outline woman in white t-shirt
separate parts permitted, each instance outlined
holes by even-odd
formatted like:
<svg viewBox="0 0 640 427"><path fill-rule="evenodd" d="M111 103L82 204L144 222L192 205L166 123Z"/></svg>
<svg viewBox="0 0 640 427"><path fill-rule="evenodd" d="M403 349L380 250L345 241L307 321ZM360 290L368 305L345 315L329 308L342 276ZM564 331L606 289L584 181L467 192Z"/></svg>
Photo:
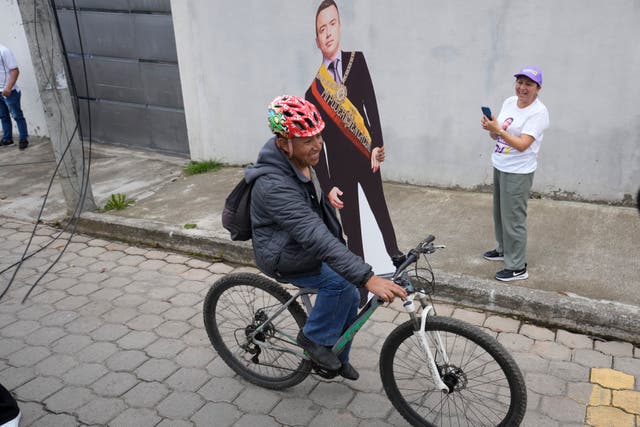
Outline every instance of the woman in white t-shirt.
<svg viewBox="0 0 640 427"><path fill-rule="evenodd" d="M528 278L526 254L527 230L526 226L527 204L537 164L537 157L543 137L543 133L549 126L548 110L538 97L542 84L542 71L534 66L523 67L516 75L515 90L516 95L506 99L497 118L493 114L490 121L484 114L481 125L496 142L492 158L494 170L493 210L495 234L497 242L496 249L486 252L484 258L497 261L504 260L505 268L497 272L495 278L501 281L519 280Z"/></svg>

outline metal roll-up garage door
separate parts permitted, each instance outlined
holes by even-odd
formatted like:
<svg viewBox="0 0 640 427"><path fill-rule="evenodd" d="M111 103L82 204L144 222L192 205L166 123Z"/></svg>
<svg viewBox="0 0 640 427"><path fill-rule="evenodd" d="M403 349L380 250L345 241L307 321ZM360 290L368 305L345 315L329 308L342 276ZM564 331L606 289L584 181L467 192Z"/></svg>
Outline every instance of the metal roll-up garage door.
<svg viewBox="0 0 640 427"><path fill-rule="evenodd" d="M75 0L75 10L73 0L56 0L55 5L70 66L78 94L84 140L89 138L89 104L91 109L91 139L95 141L188 156L189 150L170 4L170 0ZM85 67L88 90L85 86Z"/></svg>

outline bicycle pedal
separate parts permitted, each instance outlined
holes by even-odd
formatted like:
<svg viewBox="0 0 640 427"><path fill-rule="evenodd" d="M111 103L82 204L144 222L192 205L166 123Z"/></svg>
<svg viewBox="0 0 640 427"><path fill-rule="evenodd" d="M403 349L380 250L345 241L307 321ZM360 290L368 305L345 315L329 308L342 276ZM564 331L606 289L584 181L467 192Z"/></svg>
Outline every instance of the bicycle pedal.
<svg viewBox="0 0 640 427"><path fill-rule="evenodd" d="M338 370L331 370L324 368L320 367L320 366L314 363L312 368L315 372L315 373L323 378L328 379L332 379L338 376Z"/></svg>

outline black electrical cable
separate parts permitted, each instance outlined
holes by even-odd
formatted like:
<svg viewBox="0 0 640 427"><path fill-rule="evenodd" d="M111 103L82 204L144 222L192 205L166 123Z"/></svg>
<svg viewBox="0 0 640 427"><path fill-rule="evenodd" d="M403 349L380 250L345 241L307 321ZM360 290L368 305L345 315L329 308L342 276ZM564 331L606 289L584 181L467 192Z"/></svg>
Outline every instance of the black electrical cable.
<svg viewBox="0 0 640 427"><path fill-rule="evenodd" d="M12 268L18 266L4 291L0 295L0 300L8 290L23 262L48 247L58 239L68 228L72 221L67 221L65 226L59 232L56 236L52 238L49 242L30 254L26 256L32 240L35 235L51 189L55 177L62 163L78 129L78 120L76 120L76 124L72 133L68 139L64 149L57 163L51 178L39 213L36 219L34 228L21 259L0 272L1 274ZM47 69L43 60L43 55L38 36L37 1L34 1L34 29L36 44L41 65L43 71L49 86L53 91L61 122L59 127L62 134L64 120L61 105L61 101L56 86L46 71ZM51 40L53 40L53 33L50 19L48 21ZM49 63L53 64L54 49L51 49L52 55ZM74 218L78 204L71 217ZM63 134L59 135L61 140ZM53 14L55 9L52 9Z"/></svg>
<svg viewBox="0 0 640 427"><path fill-rule="evenodd" d="M16 268L4 291L0 295L1 300L11 286L21 266L24 261L47 247L58 239L67 229L72 222L73 227L65 245L59 255L34 283L22 300L23 304L35 287L59 260L64 253L77 229L81 212L85 202L88 187L91 162L92 148L91 119L91 108L89 99L87 99L88 107L89 149L88 160L85 159L84 141L81 137L82 155L82 178L79 198L68 222L55 238L33 253L26 255L37 230L53 181L78 129L82 132L82 126L79 119L80 107L74 79L70 72L71 68L63 38L59 20L56 12L54 0L50 0L50 10L54 17L69 77L72 98L75 100L76 124L73 131L57 164L51 179L40 211L31 235L20 261L1 271L0 274L15 266ZM74 14L80 44L86 93L89 93L85 59L76 4L73 0ZM37 34L37 11L36 4L34 1L34 20L36 39L40 60L42 61L42 55ZM48 82L57 96L56 87L45 72ZM55 99L60 112L61 100ZM61 121L65 120L61 112ZM51 24L49 25L52 38ZM62 129L62 122L60 128Z"/></svg>
<svg viewBox="0 0 640 427"><path fill-rule="evenodd" d="M45 245L28 255L26 255L31 244L32 240L36 233L37 227L39 223L47 201L54 180L63 158L70 146L72 139L75 135L77 130L77 125L64 150L60 160L57 162L56 167L52 175L47 188L42 205L37 217L34 228L20 260L0 271L0 275L13 267L17 267L8 284L4 291L0 295L0 300L5 295L12 283L20 267L24 261L30 258L34 255L45 249L58 239L59 236L65 231L68 226L61 230L58 235Z"/></svg>
<svg viewBox="0 0 640 427"><path fill-rule="evenodd" d="M76 120L76 125L71 136L68 140L61 156L57 163L46 191L42 205L35 222L34 228L20 260L6 268L0 271L0 275L13 267L17 267L3 292L0 295L0 300L4 296L11 286L19 269L24 261L48 247L60 237L66 230L69 226L70 222L59 232L57 236L53 238L45 245L28 255L26 255L33 239L37 231L38 224L39 224L55 177L60 167L78 129L78 123ZM37 23L37 5L34 0L34 28L36 43L42 68L50 86L54 91L54 95L58 95L55 84L53 85L49 75L46 71L43 59L39 41ZM56 102L62 120L62 110L60 106L61 101L57 97Z"/></svg>
<svg viewBox="0 0 640 427"><path fill-rule="evenodd" d="M87 98L89 148L87 165L85 174L85 157L84 142L82 138L82 171L83 175L80 197L78 201L79 209L75 209L78 213L69 238L57 257L51 264L33 284L22 300L23 304L36 286L59 260L65 252L71 242L73 236L77 229L81 212L85 202L87 189L89 184L89 178L91 162L92 146L91 119L91 107L89 98ZM89 94L86 64L77 10L76 1L73 0L74 15L77 29L82 60L85 86L85 93ZM57 14L53 8L55 19L63 49L63 55L66 61L68 70L71 70L66 49L64 44ZM70 73L70 78L74 92L79 116L79 102L73 78ZM78 125L83 136L81 124L78 117ZM51 0L52 6L54 6L54 0Z"/></svg>

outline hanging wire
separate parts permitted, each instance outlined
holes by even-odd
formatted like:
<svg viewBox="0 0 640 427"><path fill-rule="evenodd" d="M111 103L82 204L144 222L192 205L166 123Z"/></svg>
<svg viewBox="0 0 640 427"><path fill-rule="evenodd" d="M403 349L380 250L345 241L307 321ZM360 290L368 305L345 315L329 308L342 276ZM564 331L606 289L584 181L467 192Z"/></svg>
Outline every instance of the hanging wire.
<svg viewBox="0 0 640 427"><path fill-rule="evenodd" d="M56 258L42 274L33 284L22 300L23 304L38 284L44 277L57 263L63 255L71 242L72 238L76 231L79 223L80 215L84 206L89 180L92 153L91 110L90 100L87 96L88 128L88 136L89 142L88 157L85 164L85 154L84 139L81 137L82 157L82 180L80 196L75 209L72 218L74 222L72 230L66 243ZM89 92L85 57L76 4L76 0L73 0L74 15L81 53L85 87L85 92L88 96ZM57 14L53 8L60 39L63 47L63 53L67 66L67 70L71 70L66 49L62 38L62 34ZM80 108L79 101L73 77L69 73L76 102L78 116L76 118L80 133L84 136L79 118ZM53 6L53 0L51 0Z"/></svg>
<svg viewBox="0 0 640 427"><path fill-rule="evenodd" d="M92 154L91 111L90 100L87 96L88 126L88 133L89 145L87 158L85 158L84 138L81 137L82 161L82 178L79 197L71 216L62 230L44 246L27 255L28 250L36 233L55 177L65 157L78 130L84 136L79 118L80 110L79 100L66 49L56 9L54 0L49 0L50 11L55 20L57 30L67 71L67 76L70 83L71 96L75 103L75 125L71 136L69 137L50 180L43 202L35 223L34 228L20 260L0 272L1 274L14 267L15 269L12 276L4 290L0 295L0 300L7 293L14 281L17 274L25 260L48 247L59 238L73 224L71 231L64 246L57 257L33 284L22 300L23 304L36 286L60 259L68 247L77 228L88 190ZM62 137L62 130L66 128L61 106L62 102L55 80L51 79L45 68L38 36L37 7L37 0L34 0L34 29L39 58L49 86L53 89L54 96L60 115L60 137ZM73 0L73 7L76 26L81 51L85 88L85 93L89 94L86 64L76 2ZM49 29L51 37L51 45L53 46L53 31L49 19ZM54 47L52 50L50 65L54 62Z"/></svg>

